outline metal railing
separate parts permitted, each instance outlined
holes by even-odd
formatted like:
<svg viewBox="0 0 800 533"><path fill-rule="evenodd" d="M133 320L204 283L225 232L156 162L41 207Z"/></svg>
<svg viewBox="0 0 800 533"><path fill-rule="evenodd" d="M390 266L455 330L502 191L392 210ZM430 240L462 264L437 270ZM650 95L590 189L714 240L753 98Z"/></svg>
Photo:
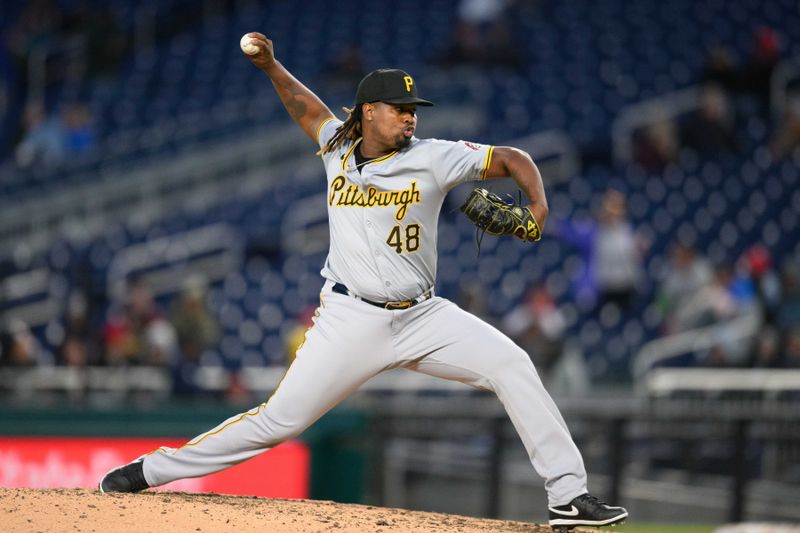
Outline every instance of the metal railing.
<svg viewBox="0 0 800 533"><path fill-rule="evenodd" d="M83 240L96 236L113 224L122 224L135 214L140 221L156 220L187 205L199 208L233 197L243 191L256 194L289 180L298 164L296 159L305 139L302 132L276 127L224 143L216 143L211 146L200 145L194 150L178 157L169 156L114 172L100 170L100 177L58 191L5 206L0 214L0 256L8 254L22 241L33 252L44 250L58 236L74 237Z"/></svg>
<svg viewBox="0 0 800 533"><path fill-rule="evenodd" d="M580 152L574 141L564 130L554 130L541 131L519 139L513 140L507 144L527 151L533 158L542 173L543 179L550 184L566 180L578 174L581 169Z"/></svg>
<svg viewBox="0 0 800 533"><path fill-rule="evenodd" d="M743 342L755 336L761 324L761 316L753 311L741 316L722 323L695 329L661 338L649 342L642 346L631 362L632 374L635 384L641 385L648 372L655 366L679 355L707 349L719 343L720 333L726 332L726 342Z"/></svg>
<svg viewBox="0 0 800 533"><path fill-rule="evenodd" d="M614 157L617 161L628 162L633 159L633 142L634 134L640 129L649 125L668 119L672 119L682 114L697 108L699 104L700 86L692 86L687 88L627 106L620 111L613 121L611 131Z"/></svg>
<svg viewBox="0 0 800 533"><path fill-rule="evenodd" d="M141 277L146 280L155 295L174 293L181 288L188 277L193 274L201 274L206 281L212 282L224 278L226 274L240 266L243 258L243 242L240 234L227 224L214 224L125 247L117 252L110 261L107 272L107 294L116 301L123 301L128 278L133 274L141 273Z"/></svg>
<svg viewBox="0 0 800 533"><path fill-rule="evenodd" d="M646 374L644 387L649 397L661 397L679 392L700 392L708 394L718 394L724 392L753 392L762 393L767 397L773 397L787 391L800 391L800 370L789 369L727 368L657 368Z"/></svg>

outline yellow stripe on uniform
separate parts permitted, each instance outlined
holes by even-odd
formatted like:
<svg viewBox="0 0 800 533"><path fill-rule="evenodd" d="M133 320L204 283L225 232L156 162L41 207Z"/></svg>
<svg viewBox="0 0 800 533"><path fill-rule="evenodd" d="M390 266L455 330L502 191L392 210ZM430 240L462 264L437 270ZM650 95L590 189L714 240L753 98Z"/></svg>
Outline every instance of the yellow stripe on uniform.
<svg viewBox="0 0 800 533"><path fill-rule="evenodd" d="M144 455L144 457L146 457L154 454L158 452L167 453L168 453L169 449L169 448L162 446ZM175 451L177 450L172 450Z"/></svg>
<svg viewBox="0 0 800 533"><path fill-rule="evenodd" d="M486 156L484 164L483 169L480 176L480 180L485 180L487 175L488 170L491 162L491 158L495 147L493 146L489 146Z"/></svg>
<svg viewBox="0 0 800 533"><path fill-rule="evenodd" d="M342 170L344 173L346 165L347 161L352 154L358 144L362 141L363 137L359 137L354 143L346 153L344 157L342 159Z"/></svg>
<svg viewBox="0 0 800 533"><path fill-rule="evenodd" d="M342 160L342 171L344 172L346 167L346 163L353 153L356 147L364 138L360 136L348 150ZM379 163L384 161L390 158L399 153L396 149L390 153L384 156L369 161L364 165L368 164Z"/></svg>
<svg viewBox="0 0 800 533"><path fill-rule="evenodd" d="M173 455L185 447L192 447L199 444L208 437L216 435L231 426L242 421L247 417L251 416L255 416L259 414L260 410L266 406L266 402L265 402L238 417L238 418L226 424L217 430L210 432L204 434L195 441L190 441L174 451Z"/></svg>
<svg viewBox="0 0 800 533"><path fill-rule="evenodd" d="M398 151L396 150L378 159L371 160L365 164L370 164L382 162L390 158L398 153Z"/></svg>
<svg viewBox="0 0 800 533"><path fill-rule="evenodd" d="M298 353L305 343L308 335L311 330L316 324L316 320L320 315L320 308L324 307L323 294L324 293L320 292L320 306L316 308L314 314L311 319L312 321L312 325L308 327L304 333L303 338L301 342L297 347L292 355L290 360L293 362L296 358Z"/></svg>
<svg viewBox="0 0 800 533"><path fill-rule="evenodd" d="M316 137L319 144L319 140L321 131L325 124L334 119L335 117L331 116L322 121L320 125L318 127L316 133Z"/></svg>

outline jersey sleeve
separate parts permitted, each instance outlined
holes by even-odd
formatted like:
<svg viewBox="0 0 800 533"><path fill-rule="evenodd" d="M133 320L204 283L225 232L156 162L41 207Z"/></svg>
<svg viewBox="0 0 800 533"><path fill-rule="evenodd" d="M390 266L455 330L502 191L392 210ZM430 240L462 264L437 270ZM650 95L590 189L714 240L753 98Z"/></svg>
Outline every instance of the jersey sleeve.
<svg viewBox="0 0 800 533"><path fill-rule="evenodd" d="M317 133L317 138L320 149L332 138L336 130L343 122L335 117L329 117L322 122L319 127Z"/></svg>
<svg viewBox="0 0 800 533"><path fill-rule="evenodd" d="M434 177L444 191L448 191L463 182L480 180L485 179L491 158L495 146L474 143L462 140L455 142L451 141L435 140L432 144L431 163L434 173Z"/></svg>

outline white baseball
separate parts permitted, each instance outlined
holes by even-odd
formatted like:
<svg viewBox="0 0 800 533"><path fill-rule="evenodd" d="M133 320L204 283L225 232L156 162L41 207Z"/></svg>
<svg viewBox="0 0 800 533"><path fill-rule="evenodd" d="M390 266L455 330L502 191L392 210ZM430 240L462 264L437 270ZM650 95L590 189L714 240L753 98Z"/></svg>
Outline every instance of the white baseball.
<svg viewBox="0 0 800 533"><path fill-rule="evenodd" d="M259 53L259 47L255 44L253 42L249 36L246 34L240 39L240 46L243 52L249 55L254 55Z"/></svg>

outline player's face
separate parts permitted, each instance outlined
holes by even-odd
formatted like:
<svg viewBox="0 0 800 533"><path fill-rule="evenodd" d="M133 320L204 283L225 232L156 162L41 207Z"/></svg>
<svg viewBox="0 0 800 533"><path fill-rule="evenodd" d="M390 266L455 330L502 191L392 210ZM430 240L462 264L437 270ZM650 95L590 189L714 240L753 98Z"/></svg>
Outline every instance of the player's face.
<svg viewBox="0 0 800 533"><path fill-rule="evenodd" d="M417 124L416 104L390 104L376 101L372 110L373 133L376 141L393 150L399 150L409 145Z"/></svg>

